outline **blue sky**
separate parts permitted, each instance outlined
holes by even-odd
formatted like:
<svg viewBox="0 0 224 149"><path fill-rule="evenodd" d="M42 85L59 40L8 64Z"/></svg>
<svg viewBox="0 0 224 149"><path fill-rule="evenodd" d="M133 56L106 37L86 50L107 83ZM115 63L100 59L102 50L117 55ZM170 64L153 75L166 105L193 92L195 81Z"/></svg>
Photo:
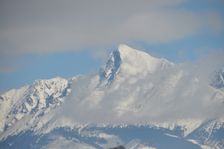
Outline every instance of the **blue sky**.
<svg viewBox="0 0 224 149"><path fill-rule="evenodd" d="M96 73L105 62L109 52L115 49L119 43L124 43L147 52L156 57L163 57L176 63L196 60L204 55L222 51L224 51L224 1L220 0L166 0L158 1L154 0L148 1L145 0L135 1L130 0L105 2L101 0L91 1L83 1L79 0L71 1L67 0L63 1L57 0L34 1L24 0L19 1L13 0L12 1L2 0L0 6L0 17L2 21L0 23L0 93L12 88L18 88L26 84L30 84L37 79L48 79L56 76L71 77L80 74Z"/></svg>

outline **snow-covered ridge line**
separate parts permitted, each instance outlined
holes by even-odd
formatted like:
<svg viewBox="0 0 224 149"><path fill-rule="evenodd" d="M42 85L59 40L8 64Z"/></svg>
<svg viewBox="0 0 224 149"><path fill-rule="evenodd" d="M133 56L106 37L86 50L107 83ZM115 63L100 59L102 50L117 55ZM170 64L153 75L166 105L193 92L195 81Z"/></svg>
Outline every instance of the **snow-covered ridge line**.
<svg viewBox="0 0 224 149"><path fill-rule="evenodd" d="M8 127L10 127L15 123L24 117L25 115L32 114L36 116L46 113L52 108L53 108L59 105L63 102L64 98L64 97L68 95L70 91L70 86L69 81L63 78L59 77L55 77L55 78L43 80L36 80L32 85L23 87L20 89L15 90L11 90L1 95L0 107L1 111L0 116L1 120L0 125L1 130L8 129Z"/></svg>

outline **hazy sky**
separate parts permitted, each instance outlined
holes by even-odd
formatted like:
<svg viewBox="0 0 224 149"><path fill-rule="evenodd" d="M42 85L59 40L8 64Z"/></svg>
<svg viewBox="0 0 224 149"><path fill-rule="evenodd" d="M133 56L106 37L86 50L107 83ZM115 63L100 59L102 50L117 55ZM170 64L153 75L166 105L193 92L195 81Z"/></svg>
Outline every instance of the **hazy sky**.
<svg viewBox="0 0 224 149"><path fill-rule="evenodd" d="M30 84L34 79L49 78L56 76L71 77L75 75L96 72L105 60L106 54L110 51L116 48L119 43L125 43L129 45L146 51L154 56L163 57L175 62L192 61L203 55L224 50L224 0L119 0L50 0L0 0L0 92L13 88L17 88L25 84Z"/></svg>

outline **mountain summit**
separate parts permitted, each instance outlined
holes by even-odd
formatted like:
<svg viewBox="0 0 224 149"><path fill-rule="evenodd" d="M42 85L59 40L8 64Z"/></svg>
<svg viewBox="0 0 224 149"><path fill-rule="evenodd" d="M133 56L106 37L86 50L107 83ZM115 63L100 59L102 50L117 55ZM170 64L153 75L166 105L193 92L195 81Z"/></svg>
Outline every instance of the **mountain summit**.
<svg viewBox="0 0 224 149"><path fill-rule="evenodd" d="M156 58L152 56L147 53L130 47L124 44L119 44L118 49L112 52L105 66L100 72L101 80L107 80L109 84L109 82L113 81L113 80L118 73L120 77L128 77L137 75L141 75L144 76L148 74L153 73L158 70L162 70L173 65L174 64L165 59L161 58Z"/></svg>

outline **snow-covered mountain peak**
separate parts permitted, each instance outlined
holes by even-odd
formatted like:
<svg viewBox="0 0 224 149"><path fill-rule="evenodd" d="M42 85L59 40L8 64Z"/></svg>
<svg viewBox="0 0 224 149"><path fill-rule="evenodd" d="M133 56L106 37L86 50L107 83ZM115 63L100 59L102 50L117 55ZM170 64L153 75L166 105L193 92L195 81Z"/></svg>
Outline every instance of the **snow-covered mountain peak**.
<svg viewBox="0 0 224 149"><path fill-rule="evenodd" d="M119 45L118 51L120 52L120 57L122 62L121 69L122 71L126 73L126 72L130 75L136 75L140 73L152 73L159 69L165 68L163 67L166 65L171 65L169 64L171 63L164 59L156 58L152 56L145 52L135 49L134 49L122 44L123 45Z"/></svg>
<svg viewBox="0 0 224 149"><path fill-rule="evenodd" d="M107 83L112 82L118 73L120 77L124 77L127 78L131 76L141 75L144 76L148 74L153 73L158 70L161 70L170 66L174 64L165 59L162 59L153 57L147 53L130 47L126 45L122 44L118 45L118 49L113 51L110 55L108 60L104 68L100 71L101 80L107 80Z"/></svg>
<svg viewBox="0 0 224 149"><path fill-rule="evenodd" d="M118 50L116 51L119 51L121 59L124 60L129 58L133 60L138 60L135 58L140 57L145 57L153 59L157 59L153 57L147 53L136 49L132 48L127 45L123 44L121 44L118 46Z"/></svg>

